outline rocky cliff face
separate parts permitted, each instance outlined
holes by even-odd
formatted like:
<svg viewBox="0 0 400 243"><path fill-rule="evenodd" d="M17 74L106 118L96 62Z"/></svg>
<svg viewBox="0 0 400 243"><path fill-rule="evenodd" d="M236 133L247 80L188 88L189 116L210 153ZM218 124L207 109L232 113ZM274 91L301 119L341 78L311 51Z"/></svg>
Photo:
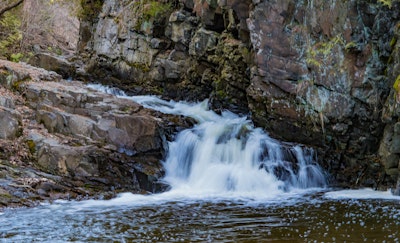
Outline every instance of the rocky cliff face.
<svg viewBox="0 0 400 243"><path fill-rule="evenodd" d="M332 181L345 186L366 186L395 185L399 172L398 133L397 125L397 83L392 87L399 73L398 36L400 3L396 1L369 1L349 0L345 1L295 0L212 1L206 0L158 1L161 10L154 10L155 1L144 1L138 2L106 0L99 16L93 26L94 32L90 41L83 43L89 51L91 63L86 69L109 83L120 85L136 93L156 93L168 98L198 100L210 98L214 109L232 109L239 112L249 113L256 124L263 127L274 136L289 141L303 143L318 149L321 162L333 177Z"/></svg>
<svg viewBox="0 0 400 243"><path fill-rule="evenodd" d="M87 68L88 72L94 74L106 82L121 86L135 93L147 93L160 94L167 98L198 100L209 98L213 100L216 107L227 106L247 113L246 89L249 84L250 71L249 66L251 59L249 36L246 22L249 12L250 1L233 1L223 10L218 4L201 1L186 1L181 4L176 1L105 1L101 12L93 27L93 36L85 45L81 41L80 46L84 46L89 52L91 60Z"/></svg>
<svg viewBox="0 0 400 243"><path fill-rule="evenodd" d="M382 120L385 124L384 132L379 149L379 155L383 162L385 169L385 173L393 179L398 178L396 193L400 196L400 180L399 176L400 164L400 138L399 123L400 111L399 109L400 99L399 87L400 81L400 25L398 21L393 30L394 31L394 35L390 42L390 46L392 51L388 61L388 66L386 72L389 84L393 83L393 86L387 99L386 100L382 113Z"/></svg>
<svg viewBox="0 0 400 243"><path fill-rule="evenodd" d="M398 3L394 3L390 8L379 3L363 1L307 1L306 5L304 1L264 1L256 4L248 22L251 33L251 41L256 53L252 79L248 90L249 106L252 111L255 122L265 127L281 138L316 146L320 152L322 162L331 172L336 182L343 182L350 185L377 186L386 179L381 173L385 160L380 163L377 154L384 126L381 119L381 112L389 93L393 80L385 74L392 49L390 45L399 18Z"/></svg>

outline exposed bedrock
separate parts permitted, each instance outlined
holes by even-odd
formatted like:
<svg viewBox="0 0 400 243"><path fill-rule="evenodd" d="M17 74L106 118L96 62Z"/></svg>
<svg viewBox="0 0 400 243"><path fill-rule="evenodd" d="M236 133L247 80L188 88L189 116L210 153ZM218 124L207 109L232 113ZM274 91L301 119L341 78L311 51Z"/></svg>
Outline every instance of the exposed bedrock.
<svg viewBox="0 0 400 243"><path fill-rule="evenodd" d="M269 1L206 1L198 0L162 1L164 10L150 16L146 11L151 8L151 1L145 2L143 6L126 1L106 0L98 17L92 19L92 26L86 22L80 25L92 30L92 37L80 42L81 50L90 60L86 70L109 84L117 85L135 93L153 93L162 95L167 98L194 100L209 98L214 109L229 109L249 115L257 125L263 127L273 136L288 141L302 143L316 148L322 165L332 174L331 182L337 185L350 186L395 187L399 163L397 150L384 149L385 144L395 144L395 133L390 133L397 121L397 113L383 114L383 110L394 110L399 102L393 98L398 89L393 87L399 71L398 37L399 25L399 1L367 1L350 0L346 1L299 0ZM385 125L387 133L382 141Z"/></svg>
<svg viewBox="0 0 400 243"><path fill-rule="evenodd" d="M60 76L52 72L22 64L0 61L0 116L0 185L3 191L0 195L0 205L29 205L37 199L78 198L111 196L118 192L129 191L137 193L164 191L167 187L157 181L164 173L161 163L167 149L167 139L175 133L178 126L188 126L187 122L179 117L161 114L144 108L130 100L117 97L88 88L81 82L62 80Z"/></svg>

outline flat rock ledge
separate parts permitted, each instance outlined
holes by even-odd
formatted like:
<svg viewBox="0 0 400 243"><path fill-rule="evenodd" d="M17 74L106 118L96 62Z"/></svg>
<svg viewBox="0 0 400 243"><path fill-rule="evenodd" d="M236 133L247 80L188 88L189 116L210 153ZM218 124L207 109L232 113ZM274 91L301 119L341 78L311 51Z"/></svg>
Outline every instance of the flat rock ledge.
<svg viewBox="0 0 400 243"><path fill-rule="evenodd" d="M91 89L81 82L64 80L58 74L24 64L18 64L0 60L0 207L31 206L45 200L66 199L109 198L120 192L148 193L166 190L167 186L157 181L164 173L161 161L166 151L167 137L175 132L181 126L188 126L188 123L179 117L165 115L144 108L131 100L120 98Z"/></svg>

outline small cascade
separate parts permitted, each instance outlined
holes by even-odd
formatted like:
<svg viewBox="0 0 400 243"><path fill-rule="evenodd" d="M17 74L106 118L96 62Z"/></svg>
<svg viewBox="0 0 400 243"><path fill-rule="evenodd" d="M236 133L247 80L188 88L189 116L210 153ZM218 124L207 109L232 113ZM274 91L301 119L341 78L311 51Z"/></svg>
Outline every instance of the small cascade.
<svg viewBox="0 0 400 243"><path fill-rule="evenodd" d="M183 186L188 189L196 191L206 191L218 193L231 192L242 193L255 192L259 193L287 191L293 188L300 188L321 187L325 185L325 178L320 168L313 161L313 152L308 149L304 150L299 146L283 146L277 141L270 138L260 129L253 128L249 121L243 118L231 118L221 117L220 119L201 123L193 128L184 131L179 134L174 142L170 143L169 154L165 163L167 173L166 180L174 188Z"/></svg>
<svg viewBox="0 0 400 243"><path fill-rule="evenodd" d="M313 150L296 145L285 144L269 137L262 129L254 127L246 117L240 117L230 112L224 112L220 115L207 109L207 101L196 104L169 102L150 96L132 97L132 99L148 108L155 109L165 113L176 114L192 117L199 122L195 127L180 132L174 141L169 143L169 153L164 164L166 171L165 181L171 185L173 189L179 188L188 191L213 193L217 194L231 192L240 194L269 193L279 193L296 188L304 189L314 187L324 187L326 183L325 177L320 167L316 164Z"/></svg>
<svg viewBox="0 0 400 243"><path fill-rule="evenodd" d="M166 174L164 180L175 190L184 191L188 193L206 193L210 195L232 194L245 195L265 194L274 195L294 189L303 189L315 187L324 187L326 183L324 173L315 161L315 155L311 149L287 143L283 143L269 137L262 129L254 127L250 120L227 111L220 115L208 109L207 101L195 104L181 102L165 101L153 96L137 96L129 97L122 93L116 94L122 97L131 99L147 108L154 109L164 113L187 116L194 119L199 123L192 128L182 131L177 135L175 141L169 142L169 153L164 163Z"/></svg>
<svg viewBox="0 0 400 243"><path fill-rule="evenodd" d="M100 91L104 93L111 94L117 96L123 97L127 97L126 93L120 89L114 87L110 87L99 84L88 84L87 87Z"/></svg>

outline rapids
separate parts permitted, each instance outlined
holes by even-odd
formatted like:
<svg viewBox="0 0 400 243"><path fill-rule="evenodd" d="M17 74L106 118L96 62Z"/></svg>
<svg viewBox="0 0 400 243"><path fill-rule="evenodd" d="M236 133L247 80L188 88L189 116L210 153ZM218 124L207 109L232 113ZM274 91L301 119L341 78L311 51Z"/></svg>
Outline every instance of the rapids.
<svg viewBox="0 0 400 243"><path fill-rule="evenodd" d="M17 209L7 209L0 214L0 234L1 242L263 242L267 241L310 242L400 242L400 197L396 197L387 192L377 192L370 189L356 190L335 190L327 186L324 173L315 161L316 156L311 149L297 145L278 141L271 138L259 128L255 128L248 119L228 112L217 114L207 109L207 101L195 104L167 101L148 96L130 97L118 90L96 85L90 85L95 89L105 91L127 99L132 99L146 107L168 113L192 117L198 123L192 128L181 131L169 145L169 152L163 163L166 171L165 182L171 185L171 190L160 194L140 195L124 193L111 200L61 201L43 204L35 208Z"/></svg>
<svg viewBox="0 0 400 243"><path fill-rule="evenodd" d="M198 122L193 128L185 130L176 135L175 141L169 143L168 155L164 164L166 174L164 181L171 186L173 191L178 191L186 195L223 196L257 198L257 197L272 198L294 189L323 188L326 184L325 175L314 159L315 155L311 149L287 143L283 143L269 137L262 129L254 127L249 119L224 110L221 115L209 110L207 100L200 103L193 103L166 101L153 96L128 96L120 90L110 88L99 85L91 85L90 87L105 92L114 94L124 98L131 99L147 108L157 110L164 113L187 116L194 119Z"/></svg>

